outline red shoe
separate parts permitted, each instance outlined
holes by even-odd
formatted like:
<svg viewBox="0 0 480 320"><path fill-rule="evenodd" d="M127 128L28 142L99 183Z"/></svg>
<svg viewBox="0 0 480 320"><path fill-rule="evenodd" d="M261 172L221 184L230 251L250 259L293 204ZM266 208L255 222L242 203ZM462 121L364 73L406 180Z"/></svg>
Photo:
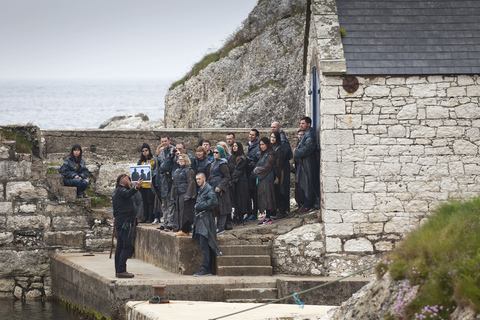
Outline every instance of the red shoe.
<svg viewBox="0 0 480 320"><path fill-rule="evenodd" d="M313 207L309 208L304 207L304 208L297 213L302 214L303 214L313 210L314 209Z"/></svg>

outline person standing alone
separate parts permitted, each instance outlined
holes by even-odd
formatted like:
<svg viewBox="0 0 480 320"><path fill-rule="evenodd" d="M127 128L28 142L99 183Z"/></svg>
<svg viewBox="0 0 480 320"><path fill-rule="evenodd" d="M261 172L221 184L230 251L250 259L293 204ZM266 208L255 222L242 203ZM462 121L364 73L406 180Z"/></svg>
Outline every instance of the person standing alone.
<svg viewBox="0 0 480 320"><path fill-rule="evenodd" d="M116 234L117 242L115 253L115 270L117 278L133 278L134 274L127 272L126 260L133 254L133 241L135 229L135 221L136 213L134 207L132 196L142 187L143 182L142 178L138 180L136 186L132 188L132 183L129 177L125 174L122 174L117 177L116 188L112 196L115 234Z"/></svg>

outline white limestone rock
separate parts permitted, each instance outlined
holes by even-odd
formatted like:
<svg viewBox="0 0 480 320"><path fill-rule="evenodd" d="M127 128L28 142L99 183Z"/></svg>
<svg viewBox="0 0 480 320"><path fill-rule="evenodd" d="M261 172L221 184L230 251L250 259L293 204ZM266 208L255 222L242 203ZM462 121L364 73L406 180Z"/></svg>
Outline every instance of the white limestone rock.
<svg viewBox="0 0 480 320"><path fill-rule="evenodd" d="M115 116L103 122L99 127L99 129L114 130L156 130L160 129L164 127L163 120L155 121L149 121L149 117L142 113L132 114L119 116Z"/></svg>
<svg viewBox="0 0 480 320"><path fill-rule="evenodd" d="M115 165L103 165L100 167L96 183L97 192L104 195L111 196L111 195L115 189L116 179L121 174L130 174L130 164L117 164Z"/></svg>
<svg viewBox="0 0 480 320"><path fill-rule="evenodd" d="M44 199L48 197L48 193L45 188L39 187L35 187L28 181L23 181L21 182L11 182L7 183L6 188L6 200L8 201L14 199L21 199L25 200L36 199Z"/></svg>

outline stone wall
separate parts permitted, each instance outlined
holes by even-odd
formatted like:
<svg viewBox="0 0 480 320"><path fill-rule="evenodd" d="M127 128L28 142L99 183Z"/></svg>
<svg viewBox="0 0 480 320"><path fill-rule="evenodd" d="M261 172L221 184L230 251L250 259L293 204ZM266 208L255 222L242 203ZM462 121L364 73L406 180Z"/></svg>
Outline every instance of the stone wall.
<svg viewBox="0 0 480 320"><path fill-rule="evenodd" d="M343 78L334 76L323 76L322 82L320 114L321 118L321 175L323 218L325 225L327 264L338 264L337 255L357 255L362 260L392 249L397 241L422 223L441 201L478 196L480 189L480 159L479 155L480 135L480 80L479 76L371 77L358 77L361 86L355 93L347 93L342 86Z"/></svg>
<svg viewBox="0 0 480 320"><path fill-rule="evenodd" d="M108 240L111 233L111 227L104 211L90 209L90 199L75 199L76 193L75 189L61 186L58 174L52 180L47 173L47 166L43 164L39 158L29 154L16 154L14 141L2 141L0 146L0 298L31 299L44 299L51 296L50 257L54 252L70 252L105 251L110 245ZM55 193L61 188L67 188L65 192ZM73 196L68 197L68 191L73 191ZM56 182L57 186L51 185Z"/></svg>

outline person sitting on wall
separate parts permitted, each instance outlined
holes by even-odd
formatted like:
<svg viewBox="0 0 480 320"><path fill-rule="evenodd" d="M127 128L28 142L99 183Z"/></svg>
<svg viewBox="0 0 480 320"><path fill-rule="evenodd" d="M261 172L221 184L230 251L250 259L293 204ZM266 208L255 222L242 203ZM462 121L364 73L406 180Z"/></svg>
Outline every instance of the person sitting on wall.
<svg viewBox="0 0 480 320"><path fill-rule="evenodd" d="M112 196L113 211L114 221L114 225L117 242L115 253L115 270L117 278L133 278L134 274L127 272L126 260L130 258L134 251L133 241L135 229L135 222L136 214L132 197L141 187L143 183L142 179L138 179L136 186L132 188L132 183L127 174L122 174L117 177L116 184L116 188Z"/></svg>
<svg viewBox="0 0 480 320"><path fill-rule="evenodd" d="M89 183L87 179L89 175L89 171L86 166L84 159L82 159L82 149L80 145L76 144L72 147L69 157L66 159L61 168L60 171L63 176L64 186L75 186L77 189L77 198L87 198L85 191L89 185Z"/></svg>
<svg viewBox="0 0 480 320"><path fill-rule="evenodd" d="M220 257L221 253L216 240L215 224L215 220L213 216L212 210L218 203L217 195L213 187L206 182L206 177L204 173L201 172L196 174L196 181L199 187L195 207L195 215L193 231L193 238L200 239L200 247L203 253L203 260L201 270L193 275L196 276L207 276L212 274L213 258L214 254Z"/></svg>

